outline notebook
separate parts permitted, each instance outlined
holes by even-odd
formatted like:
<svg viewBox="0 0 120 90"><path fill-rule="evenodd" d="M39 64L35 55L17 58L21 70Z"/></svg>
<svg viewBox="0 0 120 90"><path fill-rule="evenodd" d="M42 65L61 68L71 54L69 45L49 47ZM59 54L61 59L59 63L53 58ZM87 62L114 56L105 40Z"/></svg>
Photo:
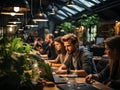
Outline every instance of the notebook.
<svg viewBox="0 0 120 90"><path fill-rule="evenodd" d="M86 83L77 83L77 85L73 87L74 86L70 86L67 84L57 85L57 87L61 90L100 90L90 84Z"/></svg>
<svg viewBox="0 0 120 90"><path fill-rule="evenodd" d="M57 74L53 74L54 83L59 84L66 84L67 82L67 80L63 77Z"/></svg>

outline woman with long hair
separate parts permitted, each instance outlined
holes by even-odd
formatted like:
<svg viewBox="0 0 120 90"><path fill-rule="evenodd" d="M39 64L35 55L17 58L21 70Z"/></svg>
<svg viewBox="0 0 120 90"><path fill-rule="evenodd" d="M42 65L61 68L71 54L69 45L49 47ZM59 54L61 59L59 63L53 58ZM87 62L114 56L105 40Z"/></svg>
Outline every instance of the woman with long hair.
<svg viewBox="0 0 120 90"><path fill-rule="evenodd" d="M48 60L50 65L58 67L61 66L62 62L63 64L67 58L67 56L65 48L63 43L61 39L62 36L59 36L54 39L54 43L57 55L57 58L53 60Z"/></svg>
<svg viewBox="0 0 120 90"><path fill-rule="evenodd" d="M86 82L89 82L93 79L95 79L99 81L103 81L106 80L107 77L107 81L106 84L112 88L116 90L120 90L120 85L119 87L120 83L120 36L112 36L114 37L107 38L105 41L105 52L108 56L110 60L109 59L109 63L100 73L96 74L91 74L86 77Z"/></svg>

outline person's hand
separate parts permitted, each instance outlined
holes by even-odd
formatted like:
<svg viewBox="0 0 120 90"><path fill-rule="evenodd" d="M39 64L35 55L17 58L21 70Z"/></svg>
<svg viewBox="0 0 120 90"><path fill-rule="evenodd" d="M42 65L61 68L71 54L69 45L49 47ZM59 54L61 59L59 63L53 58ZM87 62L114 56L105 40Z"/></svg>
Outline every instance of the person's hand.
<svg viewBox="0 0 120 90"><path fill-rule="evenodd" d="M37 56L38 55L41 55L39 51L36 51Z"/></svg>
<svg viewBox="0 0 120 90"><path fill-rule="evenodd" d="M45 60L45 63L51 66L53 64L47 60Z"/></svg>
<svg viewBox="0 0 120 90"><path fill-rule="evenodd" d="M90 74L87 76L86 75L85 81L88 83L90 83L93 77L92 76L94 75Z"/></svg>
<svg viewBox="0 0 120 90"><path fill-rule="evenodd" d="M57 74L66 74L66 70L61 70L59 69L54 72Z"/></svg>
<svg viewBox="0 0 120 90"><path fill-rule="evenodd" d="M99 79L99 78L98 74L88 74L90 75L86 76L85 81L88 83L92 84L94 81Z"/></svg>

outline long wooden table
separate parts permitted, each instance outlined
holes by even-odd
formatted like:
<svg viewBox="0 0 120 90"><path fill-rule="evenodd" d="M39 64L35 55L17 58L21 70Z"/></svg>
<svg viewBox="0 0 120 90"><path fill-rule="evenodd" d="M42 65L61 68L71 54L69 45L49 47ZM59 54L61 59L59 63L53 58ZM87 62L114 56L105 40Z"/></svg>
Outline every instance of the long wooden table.
<svg viewBox="0 0 120 90"><path fill-rule="evenodd" d="M92 85L100 90L113 90L113 89L97 81L95 81ZM56 84L54 87L46 87L46 86L42 89L45 90L59 90L61 89L57 88ZM76 78L76 81L79 83L84 83L85 82L85 78L81 77L77 77L79 78Z"/></svg>

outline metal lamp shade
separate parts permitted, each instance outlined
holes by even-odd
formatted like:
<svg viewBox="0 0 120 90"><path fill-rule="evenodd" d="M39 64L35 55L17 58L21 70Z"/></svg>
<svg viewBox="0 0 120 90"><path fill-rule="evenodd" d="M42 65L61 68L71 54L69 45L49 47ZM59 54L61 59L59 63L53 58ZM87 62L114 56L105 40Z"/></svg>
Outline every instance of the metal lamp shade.
<svg viewBox="0 0 120 90"><path fill-rule="evenodd" d="M29 27L38 27L38 24L34 21L31 19L26 26Z"/></svg>
<svg viewBox="0 0 120 90"><path fill-rule="evenodd" d="M16 27L18 25L14 24L8 24L5 26L12 27Z"/></svg>
<svg viewBox="0 0 120 90"><path fill-rule="evenodd" d="M19 12L23 12L30 11L30 9L28 1L24 0L6 0L5 2L7 3L4 3L3 8L5 10L10 11L14 11L14 7L19 7Z"/></svg>
<svg viewBox="0 0 120 90"><path fill-rule="evenodd" d="M47 15L44 13L40 13L36 15L35 16L33 19L33 21L44 21L42 22L47 21L48 21Z"/></svg>
<svg viewBox="0 0 120 90"><path fill-rule="evenodd" d="M14 17L12 17L8 23L17 24L21 23L20 18Z"/></svg>
<svg viewBox="0 0 120 90"><path fill-rule="evenodd" d="M74 6L74 4L71 0L67 2L67 6L71 6L69 7Z"/></svg>
<svg viewBox="0 0 120 90"><path fill-rule="evenodd" d="M8 15L15 16L17 15L20 16L25 14L21 12L14 12L8 11L10 12L6 11L2 11L1 13L0 11L0 14Z"/></svg>

